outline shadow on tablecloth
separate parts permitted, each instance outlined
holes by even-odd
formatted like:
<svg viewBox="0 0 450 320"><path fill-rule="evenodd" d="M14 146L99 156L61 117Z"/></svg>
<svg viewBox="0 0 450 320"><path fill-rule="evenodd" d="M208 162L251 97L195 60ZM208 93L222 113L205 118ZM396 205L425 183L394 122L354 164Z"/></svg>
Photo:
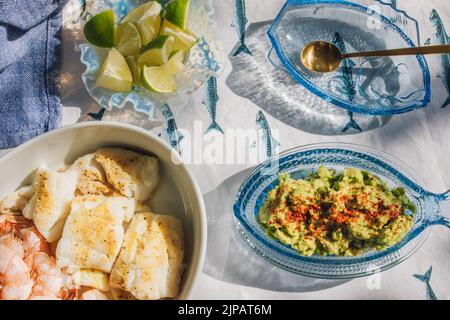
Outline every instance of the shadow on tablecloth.
<svg viewBox="0 0 450 320"><path fill-rule="evenodd" d="M271 49L271 44L267 33L272 21L265 21L251 24L246 31L246 44L250 49L253 55L241 54L235 57L230 56L232 70L226 81L227 86L236 94L250 100L275 118L290 126L309 133L324 135L340 135L361 133L355 128L351 127L344 131L352 117L362 131L369 131L383 126L389 122L392 116L368 116L356 114L351 115L345 110L335 106L318 97L299 84L283 70L275 68L269 60L268 55ZM236 46L231 52L236 50Z"/></svg>
<svg viewBox="0 0 450 320"><path fill-rule="evenodd" d="M252 169L247 169L226 180L214 190L204 196L208 223L208 235L206 259L204 269L206 274L219 280L245 286L254 287L272 291L293 292L308 292L320 290L340 285L350 280L331 280L311 278L294 274L284 270L271 264L259 256L246 244L237 231L233 218L232 205L236 194L242 182Z"/></svg>

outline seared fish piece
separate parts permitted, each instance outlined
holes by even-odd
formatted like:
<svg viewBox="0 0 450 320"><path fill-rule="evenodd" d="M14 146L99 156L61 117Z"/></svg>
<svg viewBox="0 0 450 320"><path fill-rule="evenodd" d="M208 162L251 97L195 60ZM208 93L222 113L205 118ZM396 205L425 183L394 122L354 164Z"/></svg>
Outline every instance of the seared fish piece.
<svg viewBox="0 0 450 320"><path fill-rule="evenodd" d="M104 293L96 289L91 289L89 290L84 292L81 296L81 300L109 300L109 297Z"/></svg>
<svg viewBox="0 0 450 320"><path fill-rule="evenodd" d="M77 172L70 170L63 172L59 172L51 170L45 166L41 166L37 171L33 185L34 193L31 199L23 210L23 215L27 218L33 220L38 230L45 238L49 242L54 242L60 238L66 218L70 212L70 205L73 198L77 183Z"/></svg>
<svg viewBox="0 0 450 320"><path fill-rule="evenodd" d="M128 292L120 289L111 288L113 289L110 289L110 292L114 300L135 300L137 299Z"/></svg>
<svg viewBox="0 0 450 320"><path fill-rule="evenodd" d="M149 198L156 187L159 179L159 167L158 160L153 157L140 154L129 150L118 148L103 148L96 151L95 158L105 171L108 182L121 194L130 198L134 198L139 201L143 201Z"/></svg>
<svg viewBox="0 0 450 320"><path fill-rule="evenodd" d="M65 267L71 271L83 268L91 268L100 270L109 273L118 254L122 243L124 234L123 223L129 221L132 217L134 213L134 200L123 197L109 197L90 195L75 197L72 203L72 209L64 227L63 235L58 244L56 251L57 262L60 267Z"/></svg>
<svg viewBox="0 0 450 320"><path fill-rule="evenodd" d="M110 276L110 287L130 292L135 298L142 300L150 299L173 298L177 296L183 268L184 246L184 239L181 221L171 216L159 215L148 213L137 213L132 220L126 232L120 253L115 263Z"/></svg>
<svg viewBox="0 0 450 320"><path fill-rule="evenodd" d="M90 194L97 195L104 195L112 193L108 185L105 173L99 163L95 159L95 154L91 153L77 159L73 164L71 168L77 171L79 176L77 186L77 191L82 195Z"/></svg>
<svg viewBox="0 0 450 320"><path fill-rule="evenodd" d="M109 274L99 270L93 269L79 269L76 273L72 275L72 281L75 286L78 287L82 286L89 287L103 291L109 291Z"/></svg>
<svg viewBox="0 0 450 320"><path fill-rule="evenodd" d="M34 191L33 186L25 186L20 188L15 192L4 197L0 202L0 214L20 214L32 196Z"/></svg>

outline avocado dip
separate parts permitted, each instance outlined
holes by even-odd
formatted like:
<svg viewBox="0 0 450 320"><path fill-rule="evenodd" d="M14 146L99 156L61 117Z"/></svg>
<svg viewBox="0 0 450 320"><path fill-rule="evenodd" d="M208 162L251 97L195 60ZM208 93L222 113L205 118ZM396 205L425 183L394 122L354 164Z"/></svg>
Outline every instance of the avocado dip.
<svg viewBox="0 0 450 320"><path fill-rule="evenodd" d="M269 192L263 206L260 210L258 218L262 227L269 236L290 246L304 256L319 255L352 256L363 254L366 250L382 250L399 242L410 229L413 223L413 215L416 211L415 205L407 196L403 188L390 189L381 179L368 172L353 168L347 168L341 173L325 167L319 167L317 172L310 174L308 178L296 180L286 173L280 175L279 184Z"/></svg>

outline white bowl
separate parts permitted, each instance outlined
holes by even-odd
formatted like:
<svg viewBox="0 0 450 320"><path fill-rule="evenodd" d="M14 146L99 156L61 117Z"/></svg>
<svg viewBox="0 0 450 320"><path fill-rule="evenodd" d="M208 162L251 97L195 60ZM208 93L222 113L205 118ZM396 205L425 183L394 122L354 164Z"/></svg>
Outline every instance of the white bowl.
<svg viewBox="0 0 450 320"><path fill-rule="evenodd" d="M182 220L184 225L186 247L185 252L185 259L186 267L182 280L179 299L188 299L198 275L203 265L206 248L206 215L202 195L197 184L177 154L162 140L146 130L128 124L102 121L104 122L86 122L61 128L42 135L18 147L0 159L0 176L2 180L0 187L0 198L14 191L22 185L30 184L35 170L43 164L56 169L71 163L79 157L102 147L110 146L123 147L154 155L160 160L161 174L160 184L151 201L152 209L157 213L174 215Z"/></svg>

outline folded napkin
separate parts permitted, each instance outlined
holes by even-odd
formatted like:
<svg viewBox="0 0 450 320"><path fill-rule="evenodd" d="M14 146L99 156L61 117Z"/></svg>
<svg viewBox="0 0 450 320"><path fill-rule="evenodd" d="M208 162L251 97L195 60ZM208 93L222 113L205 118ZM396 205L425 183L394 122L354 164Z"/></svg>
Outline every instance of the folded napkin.
<svg viewBox="0 0 450 320"><path fill-rule="evenodd" d="M0 0L0 126L0 148L10 148L60 125L61 117L61 107L59 94L60 33L62 24L61 13L61 0Z"/></svg>

